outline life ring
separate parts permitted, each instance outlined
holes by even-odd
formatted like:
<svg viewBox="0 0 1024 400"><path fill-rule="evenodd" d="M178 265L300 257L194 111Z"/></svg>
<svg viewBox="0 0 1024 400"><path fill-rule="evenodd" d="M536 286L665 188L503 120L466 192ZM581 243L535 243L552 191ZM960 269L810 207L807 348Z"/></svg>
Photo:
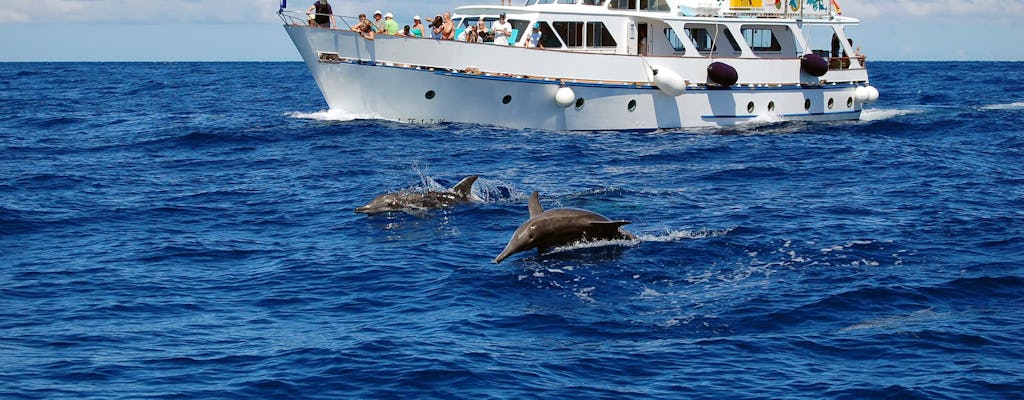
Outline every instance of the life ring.
<svg viewBox="0 0 1024 400"><path fill-rule="evenodd" d="M840 6L837 1L838 0L831 0L831 3L835 11L836 15L841 15L842 13L841 7Z"/></svg>

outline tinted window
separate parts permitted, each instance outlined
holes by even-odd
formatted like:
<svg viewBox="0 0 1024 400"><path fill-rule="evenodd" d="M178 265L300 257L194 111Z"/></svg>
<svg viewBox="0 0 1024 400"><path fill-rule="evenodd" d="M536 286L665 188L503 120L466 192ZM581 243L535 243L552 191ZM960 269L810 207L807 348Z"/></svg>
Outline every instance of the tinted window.
<svg viewBox="0 0 1024 400"><path fill-rule="evenodd" d="M587 47L616 47L616 42L608 30L607 30L602 22L591 22L587 24Z"/></svg>
<svg viewBox="0 0 1024 400"><path fill-rule="evenodd" d="M781 51L781 46L770 29L742 29L742 33L745 40L754 51Z"/></svg>
<svg viewBox="0 0 1024 400"><path fill-rule="evenodd" d="M685 48L680 37L676 34L672 28L666 28L664 31L667 39L669 43L673 48L677 52L684 52Z"/></svg>
<svg viewBox="0 0 1024 400"><path fill-rule="evenodd" d="M560 37L564 40L566 47L583 47L583 22L564 22L560 21L551 23Z"/></svg>

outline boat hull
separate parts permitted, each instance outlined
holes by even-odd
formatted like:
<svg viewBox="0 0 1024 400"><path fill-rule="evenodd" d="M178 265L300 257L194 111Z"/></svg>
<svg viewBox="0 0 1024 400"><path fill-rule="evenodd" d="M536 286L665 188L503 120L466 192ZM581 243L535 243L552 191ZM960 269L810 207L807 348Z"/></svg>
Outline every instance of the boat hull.
<svg viewBox="0 0 1024 400"><path fill-rule="evenodd" d="M385 37L370 42L351 37L350 32L285 26L317 83L330 108L368 118L378 118L415 123L464 122L510 127L555 130L649 130L734 125L759 120L850 120L859 118L863 105L854 94L859 84L754 84L726 87L692 83L676 96L658 88L647 74L635 76L648 82L611 82L537 77L499 72L481 73L478 68L457 69L408 64L396 56L390 61L383 57L389 44L385 40L413 41L417 47L457 45L503 50L499 46L444 42L427 39ZM558 103L555 93L563 87L571 88L574 101ZM507 49L521 52L529 49ZM322 57L326 53L337 57ZM550 51L536 53L563 53Z"/></svg>

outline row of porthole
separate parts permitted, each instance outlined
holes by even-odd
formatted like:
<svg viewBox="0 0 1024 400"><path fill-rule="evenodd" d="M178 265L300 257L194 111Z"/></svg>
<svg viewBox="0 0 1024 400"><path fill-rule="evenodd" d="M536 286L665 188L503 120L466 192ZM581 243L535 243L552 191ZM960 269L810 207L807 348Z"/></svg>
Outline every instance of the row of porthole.
<svg viewBox="0 0 1024 400"><path fill-rule="evenodd" d="M634 99L630 99L627 104L627 110L631 112L635 111L637 107L637 101ZM577 98L575 102L575 110L581 110L584 106L585 102L584 98ZM425 93L425 98L429 100L435 98L436 94L434 90L430 90ZM747 107L748 113L753 113L755 110L755 102L749 101ZM502 99L502 104L509 104L512 99L511 95L505 95ZM853 97L848 97L846 106L851 109L855 103ZM810 98L806 98L804 104L805 110L809 110L812 102ZM774 112L775 108L775 104L773 100L768 103L768 112ZM834 98L829 98L827 105L828 109L834 109Z"/></svg>

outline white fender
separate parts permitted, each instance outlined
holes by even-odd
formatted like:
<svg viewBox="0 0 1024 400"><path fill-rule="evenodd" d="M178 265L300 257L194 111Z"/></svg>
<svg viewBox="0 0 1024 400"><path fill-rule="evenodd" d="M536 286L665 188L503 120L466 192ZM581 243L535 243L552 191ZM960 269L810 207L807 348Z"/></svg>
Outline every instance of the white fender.
<svg viewBox="0 0 1024 400"><path fill-rule="evenodd" d="M567 107L575 102L576 98L574 91L570 88L566 86L563 86L558 88L555 94L555 101L559 106L563 108Z"/></svg>
<svg viewBox="0 0 1024 400"><path fill-rule="evenodd" d="M658 68L653 70L654 76L654 82L659 89L667 95L675 97L685 93L686 84L685 80L679 75L670 69L664 68Z"/></svg>
<svg viewBox="0 0 1024 400"><path fill-rule="evenodd" d="M863 103L867 102L870 96L870 90L866 87L862 86L858 86L855 90L855 97L858 102Z"/></svg>
<svg viewBox="0 0 1024 400"><path fill-rule="evenodd" d="M878 100L879 96L880 95L878 90L872 86L866 86L869 92L869 96L867 102L872 103Z"/></svg>

